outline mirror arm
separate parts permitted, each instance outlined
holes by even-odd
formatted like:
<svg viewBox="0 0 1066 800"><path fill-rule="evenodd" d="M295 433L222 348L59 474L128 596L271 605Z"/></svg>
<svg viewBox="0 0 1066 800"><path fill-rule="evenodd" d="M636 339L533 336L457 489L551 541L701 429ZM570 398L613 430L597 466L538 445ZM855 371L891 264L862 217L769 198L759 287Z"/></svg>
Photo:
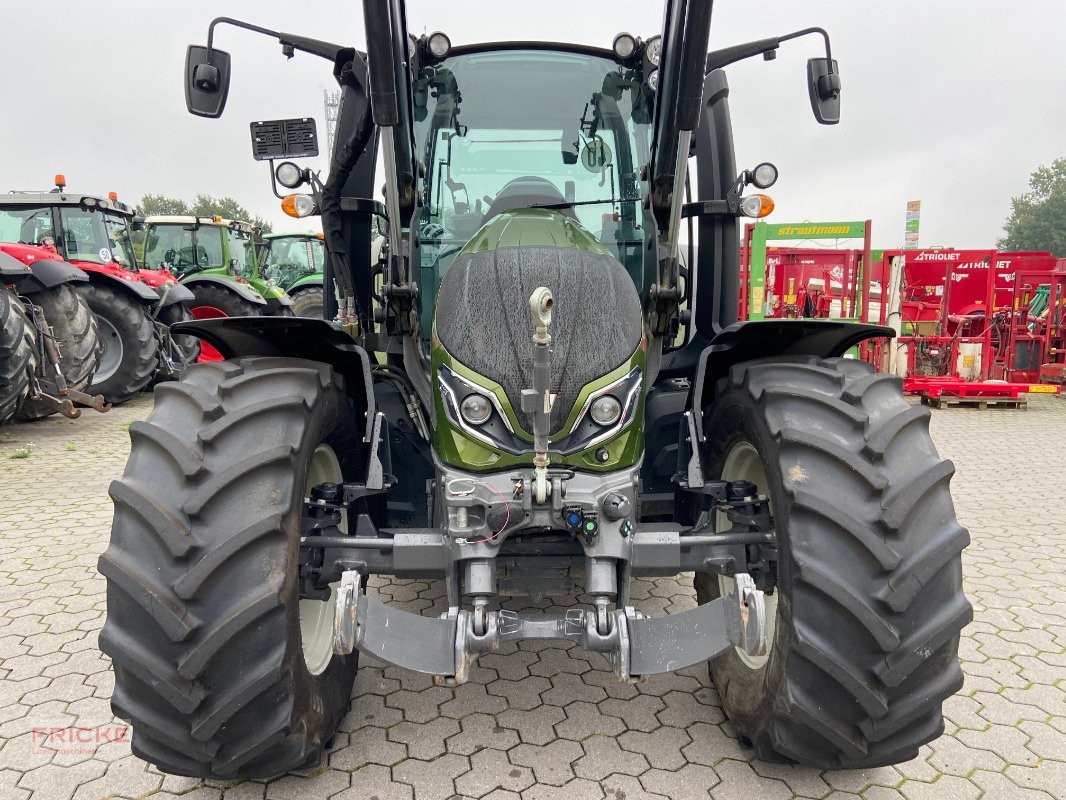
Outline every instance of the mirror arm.
<svg viewBox="0 0 1066 800"><path fill-rule="evenodd" d="M207 51L209 58L213 48L213 42L216 25L227 24L274 38L283 46L318 56L334 63L342 53L351 48L319 40L276 31L262 27L233 18L227 17L217 17L211 21L208 31L207 46Z"/></svg>
<svg viewBox="0 0 1066 800"><path fill-rule="evenodd" d="M833 74L830 38L826 30L819 27L811 27L783 35L750 42L713 51L707 55L706 64L706 73L757 55L772 53L784 42L812 34L822 35L825 43L826 55L830 65L830 74Z"/></svg>
<svg viewBox="0 0 1066 800"><path fill-rule="evenodd" d="M833 61L831 51L831 44L829 35L827 31L820 27L811 27L778 37L781 42L792 40L806 35L815 34L819 35L823 38L825 45L826 58L828 62L829 74L834 74L833 67Z"/></svg>

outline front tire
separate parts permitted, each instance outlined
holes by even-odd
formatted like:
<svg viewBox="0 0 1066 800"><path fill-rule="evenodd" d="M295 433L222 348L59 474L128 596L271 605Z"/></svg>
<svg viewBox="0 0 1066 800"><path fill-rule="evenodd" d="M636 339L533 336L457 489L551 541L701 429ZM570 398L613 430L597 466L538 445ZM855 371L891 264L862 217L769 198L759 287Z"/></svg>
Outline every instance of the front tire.
<svg viewBox="0 0 1066 800"><path fill-rule="evenodd" d="M43 310L45 319L60 353L59 366L68 388L95 394L88 388L102 357L98 323L84 297L69 284L60 284L28 296L28 300ZM58 412L52 403L30 398L25 401L17 413L18 417L25 420L37 420ZM39 352L44 352L43 342Z"/></svg>
<svg viewBox="0 0 1066 800"><path fill-rule="evenodd" d="M352 479L359 451L359 427L336 373L323 363L281 358L247 358L191 366L184 381L160 384L149 420L131 425L132 450L124 475L110 487L116 507L110 545L98 565L107 582L107 617L99 645L114 661L116 683L112 703L115 714L133 723L132 751L167 772L198 777L266 778L316 763L346 711L357 666L357 654L333 656L327 646L323 653L321 617L300 598L298 554L302 505L309 482Z"/></svg>
<svg viewBox="0 0 1066 800"><path fill-rule="evenodd" d="M961 553L970 538L956 520L948 484L954 466L939 458L928 432L929 411L905 402L898 377L874 374L869 365L846 359L799 359L735 365L706 417L708 477L748 480L758 468L766 475L760 491L769 495L778 541L777 581L768 656L761 660L745 658L733 647L709 662L724 708L740 736L751 743L760 759L799 762L829 769L873 767L915 758L919 746L941 735L944 725L940 704L963 685L958 657L959 633L973 616L962 590ZM701 573L696 578L697 599L705 604L724 589L717 576Z"/></svg>
<svg viewBox="0 0 1066 800"><path fill-rule="evenodd" d="M79 286L78 290L87 301L98 321L103 349L100 358L100 365L86 391L91 394L102 394L112 405L129 401L146 387L157 370L159 345L147 305L125 293L108 285L90 283Z"/></svg>

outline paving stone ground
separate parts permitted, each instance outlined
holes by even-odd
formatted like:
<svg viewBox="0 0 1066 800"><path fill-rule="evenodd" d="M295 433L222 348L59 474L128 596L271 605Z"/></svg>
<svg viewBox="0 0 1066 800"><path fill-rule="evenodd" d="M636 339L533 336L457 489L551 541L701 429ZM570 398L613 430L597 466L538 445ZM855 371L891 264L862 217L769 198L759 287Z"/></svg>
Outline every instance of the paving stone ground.
<svg viewBox="0 0 1066 800"><path fill-rule="evenodd" d="M932 413L936 445L958 468L953 488L959 516L974 539L964 558L967 592L975 608L975 621L964 632L961 653L967 683L946 705L947 732L910 763L875 770L835 772L763 763L739 745L704 667L653 678L636 687L619 685L599 657L557 642L530 642L482 658L470 683L456 690L435 688L428 678L364 659L345 720L327 762L315 769L265 782L224 783L166 776L133 757L124 741L71 745L61 754L34 745L43 728L97 728L110 733L112 677L107 659L97 651L97 634L105 615L104 583L94 566L106 544L112 508L105 487L121 471L128 447L128 424L147 415L151 401L147 396L107 414L3 427L0 436L0 799L37 797L49 800L116 798L344 798L348 800L595 800L769 798L959 798L1063 798L1066 788L1066 399L1036 398L1027 412L948 410ZM690 580L642 581L635 594L643 612L681 611L694 603ZM442 587L435 583L381 580L373 586L380 597L418 612L440 607Z"/></svg>

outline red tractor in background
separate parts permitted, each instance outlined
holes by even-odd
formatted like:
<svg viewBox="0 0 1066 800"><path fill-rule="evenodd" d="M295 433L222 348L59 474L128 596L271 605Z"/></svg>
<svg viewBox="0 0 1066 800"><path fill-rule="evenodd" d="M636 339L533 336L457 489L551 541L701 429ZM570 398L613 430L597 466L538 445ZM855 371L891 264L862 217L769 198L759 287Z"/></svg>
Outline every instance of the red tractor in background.
<svg viewBox="0 0 1066 800"><path fill-rule="evenodd" d="M41 259L63 259L86 272L89 281L77 287L98 320L102 347L97 371L86 392L103 394L110 402L120 403L130 399L154 381L179 377L186 365L195 361L200 351L197 341L188 336L170 338L169 325L192 317L187 306L193 295L167 271L139 269L131 240L131 223L136 224L135 210L118 200L113 192L107 198L65 191L65 177L56 175L56 188L47 192L12 192L0 198L0 242L6 242L5 251L28 264Z"/></svg>

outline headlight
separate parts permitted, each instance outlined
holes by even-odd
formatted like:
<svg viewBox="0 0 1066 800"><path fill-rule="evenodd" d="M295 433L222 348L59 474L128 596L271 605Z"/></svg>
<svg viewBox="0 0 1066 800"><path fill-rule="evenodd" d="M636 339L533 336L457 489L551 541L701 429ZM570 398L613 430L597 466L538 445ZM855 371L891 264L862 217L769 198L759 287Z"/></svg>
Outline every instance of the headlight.
<svg viewBox="0 0 1066 800"><path fill-rule="evenodd" d="M755 218L762 218L770 214L774 208L774 202L768 195L762 194L757 194L743 197L740 202L740 211L743 216Z"/></svg>
<svg viewBox="0 0 1066 800"><path fill-rule="evenodd" d="M311 195L301 194L290 194L282 200L281 207L284 213L291 217L298 218L306 217L318 213L317 203Z"/></svg>
<svg viewBox="0 0 1066 800"><path fill-rule="evenodd" d="M658 82L659 78L659 73L658 69L653 69L649 74L646 82L649 88L653 91L657 91Z"/></svg>
<svg viewBox="0 0 1066 800"><path fill-rule="evenodd" d="M487 421L491 415L492 410L492 406L488 398L479 394L470 394L465 397L462 402L460 407L460 411L464 420L468 423L474 425L480 425Z"/></svg>
<svg viewBox="0 0 1066 800"><path fill-rule="evenodd" d="M609 395L605 395L594 401L590 409L590 414L593 420L598 424L605 427L616 424L620 418L622 410L621 405L617 399Z"/></svg>

